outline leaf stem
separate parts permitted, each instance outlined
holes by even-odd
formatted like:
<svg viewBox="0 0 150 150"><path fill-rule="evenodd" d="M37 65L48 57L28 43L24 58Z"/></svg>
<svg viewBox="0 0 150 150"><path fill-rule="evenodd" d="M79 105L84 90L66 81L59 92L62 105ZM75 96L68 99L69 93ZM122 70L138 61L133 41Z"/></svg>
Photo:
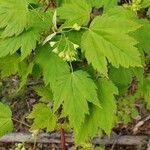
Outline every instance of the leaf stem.
<svg viewBox="0 0 150 150"><path fill-rule="evenodd" d="M48 9L49 8L55 8L55 4L53 0L49 0L48 3L48 4L44 11L45 13Z"/></svg>
<svg viewBox="0 0 150 150"><path fill-rule="evenodd" d="M89 28L87 27L81 27L81 29L89 30Z"/></svg>
<svg viewBox="0 0 150 150"><path fill-rule="evenodd" d="M18 120L14 118L12 118L12 120L19 123L20 124L24 125L29 128L30 128L32 127L27 124Z"/></svg>
<svg viewBox="0 0 150 150"><path fill-rule="evenodd" d="M73 72L73 67L71 61L69 61L70 66L71 70L72 74Z"/></svg>
<svg viewBox="0 0 150 150"><path fill-rule="evenodd" d="M65 132L63 128L60 129L61 133L61 144L62 150L66 150L65 139Z"/></svg>

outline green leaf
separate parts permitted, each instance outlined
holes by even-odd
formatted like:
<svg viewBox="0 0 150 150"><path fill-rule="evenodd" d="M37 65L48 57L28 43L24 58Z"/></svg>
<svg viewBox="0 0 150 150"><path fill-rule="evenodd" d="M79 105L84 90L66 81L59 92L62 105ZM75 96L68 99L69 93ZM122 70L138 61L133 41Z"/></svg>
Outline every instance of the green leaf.
<svg viewBox="0 0 150 150"><path fill-rule="evenodd" d="M104 11L111 8L115 6L117 6L117 0L110 0L112 1L108 0L88 0L92 6L93 7L98 7L96 8L104 7Z"/></svg>
<svg viewBox="0 0 150 150"><path fill-rule="evenodd" d="M141 66L141 61L140 54L138 50L135 46L138 42L126 33L128 33L137 29L140 27L137 23L131 21L124 18L117 19L119 18L115 16L116 15L110 16L105 15L101 17L96 17L91 24L89 30L85 33L83 34L82 41L82 45L81 47L84 52L87 59L89 63L92 63L93 67L106 76L107 76L107 62L106 58L108 59L108 63L109 61L113 66L118 68L120 66L126 67L127 68L131 66L135 67L136 66Z"/></svg>
<svg viewBox="0 0 150 150"><path fill-rule="evenodd" d="M140 5L141 8L145 8L150 6L150 0L142 0L142 3Z"/></svg>
<svg viewBox="0 0 150 150"><path fill-rule="evenodd" d="M21 54L22 60L28 56L36 47L37 41L41 40L40 39L40 32L41 34L44 30L45 32L49 30L52 24L51 21L51 13L47 13L43 14L44 13L40 13L37 11L33 11L31 12L30 13L30 20L28 24L28 30L27 30L23 32L19 35L17 36L13 36L8 38L0 39L0 57L3 57L9 54L11 55L13 54L20 49L21 50Z"/></svg>
<svg viewBox="0 0 150 150"><path fill-rule="evenodd" d="M53 96L52 92L49 87L41 86L43 85L37 85L39 86L34 86L33 88L37 93L40 97L41 95L40 101L43 102L48 102L52 100L53 100Z"/></svg>
<svg viewBox="0 0 150 150"><path fill-rule="evenodd" d="M143 84L141 88L142 88L141 92L142 90L142 95L144 98L147 104L147 109L150 110L150 77L147 77L146 79L146 76L143 80Z"/></svg>
<svg viewBox="0 0 150 150"><path fill-rule="evenodd" d="M9 56L11 55L9 55L3 58L0 58L0 65L1 75L4 79L4 77L8 77L8 76L16 74L18 71L18 67L20 60L20 59L19 55L15 54L13 55Z"/></svg>
<svg viewBox="0 0 150 150"><path fill-rule="evenodd" d="M52 87L54 83L55 85L56 79L64 75L69 73L70 71L68 64L65 62L54 53L53 54L51 47L49 45L45 45L39 48L39 52L37 54L37 58L36 56L35 62L40 65L43 70L43 74L45 83L46 85L51 84Z"/></svg>
<svg viewBox="0 0 150 150"><path fill-rule="evenodd" d="M150 9L149 7L147 14L150 16Z"/></svg>
<svg viewBox="0 0 150 150"><path fill-rule="evenodd" d="M41 77L42 71L39 65L38 64L34 64L32 71L32 76L33 80L39 80Z"/></svg>
<svg viewBox="0 0 150 150"><path fill-rule="evenodd" d="M28 3L34 4L38 4L39 0L28 0Z"/></svg>
<svg viewBox="0 0 150 150"><path fill-rule="evenodd" d="M112 1L108 0L102 0L102 4L104 8L105 9L109 9L113 7L117 6L118 2L118 0L110 0Z"/></svg>
<svg viewBox="0 0 150 150"><path fill-rule="evenodd" d="M126 68L121 67L117 68L111 67L110 71L109 72L109 76L110 78L113 82L118 88L120 92L120 93L125 92L126 92L130 85L132 81L133 74L131 69L129 67L128 69Z"/></svg>
<svg viewBox="0 0 150 150"><path fill-rule="evenodd" d="M92 9L91 8L86 1L87 0L82 0L78 1L70 0L70 2L66 4L64 4L59 8L57 9L58 13L58 17L59 15L60 19L62 19L66 20L65 24L62 26L70 26L70 27L74 25L76 23L80 25L87 25L90 19L90 14Z"/></svg>
<svg viewBox="0 0 150 150"><path fill-rule="evenodd" d="M66 33L66 37L67 36L69 41L71 41L71 42L76 44L80 46L81 44L81 39L84 32L84 30L80 30L82 31L73 31Z"/></svg>
<svg viewBox="0 0 150 150"><path fill-rule="evenodd" d="M30 12L30 16L28 26L29 30L30 29L34 28L32 29L37 31L36 32L40 33L45 32L49 32L52 26L52 19L53 15L52 12L42 12L37 10L33 10L31 11Z"/></svg>
<svg viewBox="0 0 150 150"><path fill-rule="evenodd" d="M25 28L27 27L29 11L28 10L28 5L27 0L1 0L0 3L0 28L5 28L3 33L2 34L3 37L9 37L15 34L15 35L19 35L24 29Z"/></svg>
<svg viewBox="0 0 150 150"><path fill-rule="evenodd" d="M111 67L109 71L109 77L118 88L118 89L120 93L121 94L122 94L128 91L128 89L131 84L133 80L133 77L136 77L136 80L139 82L143 82L144 69L142 68L134 67L136 68L127 68L129 69L121 67L117 68Z"/></svg>
<svg viewBox="0 0 150 150"><path fill-rule="evenodd" d="M9 106L6 105L2 103L0 103L0 137L6 134L7 133L12 131L13 129L13 123L11 117L12 117L12 113L9 107Z"/></svg>
<svg viewBox="0 0 150 150"><path fill-rule="evenodd" d="M19 86L17 90L18 91L26 84L29 74L33 73L32 72L32 70L34 65L31 61L31 63L27 65L27 64L24 63L20 64L20 67L24 67L22 71L22 69L19 70L19 74L21 75L21 80Z"/></svg>
<svg viewBox="0 0 150 150"><path fill-rule="evenodd" d="M34 119L34 121L31 128L35 130L38 129L47 129L47 132L52 131L55 129L57 121L57 118L56 117L48 106L44 104L40 103L35 105L34 106L33 111L29 114L27 118Z"/></svg>
<svg viewBox="0 0 150 150"><path fill-rule="evenodd" d="M106 12L104 13L107 14L108 16L112 16L115 15L115 16L120 18L118 19L122 18L125 18L126 19L132 23L134 23L132 22L138 23L139 19L137 16L137 14L129 9L125 9L125 8L121 6L118 6L110 9ZM130 28L130 29L133 28L133 30L131 31L133 31L135 27L131 25Z"/></svg>
<svg viewBox="0 0 150 150"><path fill-rule="evenodd" d="M116 95L118 94L118 90L117 89L113 84L112 82L106 79L100 78L97 83L98 89L98 94L102 108L92 105L90 107L90 114L86 116L85 120L76 136L75 137L77 143L80 143L86 140L91 136L93 136L98 133L99 130L103 130L109 135L111 132L112 127L114 126L115 120L115 114L117 109L115 100L114 95Z"/></svg>
<svg viewBox="0 0 150 150"><path fill-rule="evenodd" d="M150 46L149 42L150 36L150 32L147 31L150 31L150 24L148 20L143 20L145 19L141 20L140 21L141 25L142 23L142 27L139 29L133 34L135 38L139 41L138 46L140 48L148 54L150 54Z"/></svg>
<svg viewBox="0 0 150 150"><path fill-rule="evenodd" d="M137 68L131 68L133 76L137 78L137 82L138 80L139 82L143 81L144 73L144 68L139 68L135 67Z"/></svg>
<svg viewBox="0 0 150 150"><path fill-rule="evenodd" d="M20 49L21 51L22 59L23 59L31 53L31 51L35 49L36 47L36 43L38 39L39 41L39 34L34 30L27 30L29 31L24 31L24 32L17 36L9 37L11 38L0 39L0 57L3 57L8 55L8 54L12 55L13 54Z"/></svg>
<svg viewBox="0 0 150 150"><path fill-rule="evenodd" d="M62 4L69 3L72 1L70 0L56 0L56 2L57 6L61 6Z"/></svg>
<svg viewBox="0 0 150 150"><path fill-rule="evenodd" d="M99 106L99 101L97 97L96 88L95 84L94 83L87 73L83 71L75 71L77 72L70 73L61 77L57 82L57 83L54 89L53 88L54 94L54 110L56 111L62 103L64 111L64 113L65 115L69 117L70 124L75 130L79 128L84 120L85 116L85 114L88 114L89 112L88 106L88 102L90 102L98 106Z"/></svg>
<svg viewBox="0 0 150 150"><path fill-rule="evenodd" d="M116 104L115 98L114 95L118 95L118 90L110 80L104 79L99 79L97 84L98 88L98 92L100 101L102 108L103 109L99 109L100 117L99 124L100 122L99 127L105 131L105 133L109 135L111 132L112 127L114 126L115 118L115 114L117 109ZM113 114L113 118L112 116Z"/></svg>

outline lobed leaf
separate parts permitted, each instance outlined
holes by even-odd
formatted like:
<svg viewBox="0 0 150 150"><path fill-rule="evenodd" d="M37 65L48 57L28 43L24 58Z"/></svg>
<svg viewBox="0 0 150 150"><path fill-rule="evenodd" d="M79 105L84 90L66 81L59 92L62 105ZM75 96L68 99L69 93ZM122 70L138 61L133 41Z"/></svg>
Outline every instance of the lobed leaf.
<svg viewBox="0 0 150 150"><path fill-rule="evenodd" d="M107 59L113 66L118 68L120 66L126 67L127 68L131 66L133 67L137 66L141 66L141 61L140 54L138 50L135 46L137 43L137 41L127 34L131 31L133 31L141 27L134 23L129 21L124 18L118 20L117 16L109 16L105 15L101 17L96 17L91 24L89 30L85 33L83 35L82 40L81 47L89 63L92 63L93 67L106 76L107 76Z"/></svg>
<svg viewBox="0 0 150 150"><path fill-rule="evenodd" d="M27 0L1 0L0 3L0 28L5 28L3 34L2 32L2 37L9 37L14 35L18 35L23 32L26 27L27 27L29 11L28 8L28 4Z"/></svg>
<svg viewBox="0 0 150 150"><path fill-rule="evenodd" d="M85 115L89 113L88 104L88 102L90 102L99 107L100 105L99 101L97 97L96 86L92 80L86 72L79 70L81 71L76 71L60 77L56 85L54 89L53 87L54 95L54 111L55 111L61 106L59 105L63 105L64 113L65 115L69 117L70 125L75 128L73 129L75 130L79 129L79 128L84 121Z"/></svg>
<svg viewBox="0 0 150 150"><path fill-rule="evenodd" d="M10 133L13 129L12 114L11 110L10 110L9 106L6 105L0 102L0 137L8 133L9 131Z"/></svg>
<svg viewBox="0 0 150 150"><path fill-rule="evenodd" d="M32 111L28 116L28 118L33 119L34 119L34 121L31 128L35 130L38 129L45 129L46 127L47 132L52 131L55 129L56 125L57 119L56 117L48 106L44 104L40 103L39 103L35 105L34 106L34 107Z"/></svg>
<svg viewBox="0 0 150 150"><path fill-rule="evenodd" d="M98 91L98 96L102 108L100 108L94 105L90 105L90 110L88 116L87 114L84 122L81 126L80 130L76 133L75 138L76 142L79 143L80 143L87 140L89 137L93 136L98 133L100 133L101 130L104 130L106 134L110 135L112 127L114 126L116 117L115 114L117 110L116 102L115 99L114 95L118 95L118 91L116 87L114 86L112 82L106 79L101 78L95 83L97 83Z"/></svg>

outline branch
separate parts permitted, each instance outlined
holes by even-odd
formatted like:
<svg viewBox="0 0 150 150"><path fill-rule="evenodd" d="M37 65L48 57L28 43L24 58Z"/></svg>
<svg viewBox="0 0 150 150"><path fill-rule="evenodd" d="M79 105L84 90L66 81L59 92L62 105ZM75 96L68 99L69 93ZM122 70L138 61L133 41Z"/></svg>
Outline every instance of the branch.
<svg viewBox="0 0 150 150"><path fill-rule="evenodd" d="M133 133L136 134L136 133L141 126L143 126L144 123L150 120L150 115L148 116L147 117L136 124L133 130Z"/></svg>
<svg viewBox="0 0 150 150"><path fill-rule="evenodd" d="M49 0L48 3L48 4L44 11L45 13L48 9L49 8L55 8L56 6L54 1L53 0Z"/></svg>
<svg viewBox="0 0 150 150"><path fill-rule="evenodd" d="M104 137L100 139L99 137L95 137L92 142L95 145L113 145L115 140L117 142L114 144L121 145L147 145L149 140L150 140L150 136L127 136L129 135L120 136L116 135L117 136L111 136L110 138L106 137ZM34 139L30 133L10 133L10 134L3 136L5 137L0 138L0 142L7 143L23 142L26 141L28 143L34 143ZM52 133L50 134L42 133L37 136L37 143L55 144L60 144L60 134L58 133ZM74 143L73 141L72 134L70 133L66 133L68 134L65 134L66 141L66 145L69 145Z"/></svg>

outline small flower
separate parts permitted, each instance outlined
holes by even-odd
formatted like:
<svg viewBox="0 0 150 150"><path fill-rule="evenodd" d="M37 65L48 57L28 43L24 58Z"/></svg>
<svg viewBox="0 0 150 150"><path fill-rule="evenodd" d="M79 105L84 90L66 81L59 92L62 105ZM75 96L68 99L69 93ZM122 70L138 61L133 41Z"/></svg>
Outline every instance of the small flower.
<svg viewBox="0 0 150 150"><path fill-rule="evenodd" d="M77 31L79 31L81 29L81 25L80 27L77 23L75 23L72 28L73 29Z"/></svg>

